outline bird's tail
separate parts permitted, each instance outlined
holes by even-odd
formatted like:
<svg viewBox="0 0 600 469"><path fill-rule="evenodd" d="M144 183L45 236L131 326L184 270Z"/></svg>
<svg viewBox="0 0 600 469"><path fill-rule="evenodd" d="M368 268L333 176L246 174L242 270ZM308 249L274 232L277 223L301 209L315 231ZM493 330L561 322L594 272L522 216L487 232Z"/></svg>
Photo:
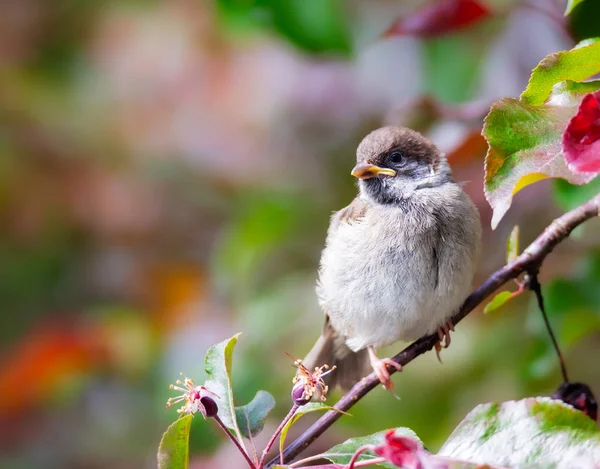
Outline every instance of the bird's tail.
<svg viewBox="0 0 600 469"><path fill-rule="evenodd" d="M323 332L311 350L303 360L302 362L310 371L325 364L337 367L333 372L324 377L326 383L332 390L337 384L345 391L349 390L354 384L364 377L368 375L371 370L367 349L354 352L346 345L344 337L341 336L326 322Z"/></svg>

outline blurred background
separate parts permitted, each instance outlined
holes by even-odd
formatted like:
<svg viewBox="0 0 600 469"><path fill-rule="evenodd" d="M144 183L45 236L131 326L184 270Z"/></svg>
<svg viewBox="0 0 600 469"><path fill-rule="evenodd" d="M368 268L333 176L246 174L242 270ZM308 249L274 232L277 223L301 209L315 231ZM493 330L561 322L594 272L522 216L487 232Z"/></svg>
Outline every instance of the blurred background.
<svg viewBox="0 0 600 469"><path fill-rule="evenodd" d="M407 125L425 133L445 151L456 175L479 208L484 226L484 248L477 283L504 263L506 239L515 224L520 224L523 248L556 216L600 190L598 181L581 189L557 181L543 181L521 191L497 231L489 230L491 212L481 189L486 146L479 133L490 103L504 96L517 97L525 87L531 69L548 53L573 47L577 40L597 34L598 2L583 2L565 25L563 1L486 0L487 13L464 29L419 27L423 2L392 0L104 0L2 0L0 30L0 466L8 468L153 468L160 436L177 414L163 407L180 370L201 383L204 353L211 345L242 331L233 366L236 401L246 404L258 389L269 390L278 402L257 442L259 448L288 410L293 368L284 351L301 358L319 334L323 319L314 295L316 272L330 214L350 202L356 190L350 173L357 145L365 134L383 124ZM440 365L431 353L420 358L394 379L400 401L379 388L358 404L309 450L316 453L350 437L399 426L411 427L434 452L471 408L482 402L551 394L560 383L559 368L531 294L525 294L486 316L479 309L458 327ZM581 227L546 260L541 273L548 309L573 379L586 382L600 395L600 289L600 224L593 220ZM192 426L190 467L243 467L242 460L209 422L197 417ZM313 414L299 421L289 435L296 435L317 417Z"/></svg>

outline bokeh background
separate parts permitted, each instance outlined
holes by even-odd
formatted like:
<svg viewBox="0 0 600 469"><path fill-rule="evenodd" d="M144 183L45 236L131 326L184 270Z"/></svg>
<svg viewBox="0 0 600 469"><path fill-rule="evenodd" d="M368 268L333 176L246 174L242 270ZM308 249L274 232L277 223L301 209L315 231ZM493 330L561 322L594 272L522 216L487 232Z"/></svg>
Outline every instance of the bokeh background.
<svg viewBox="0 0 600 469"><path fill-rule="evenodd" d="M0 466L8 468L153 468L160 435L177 414L163 406L180 371L202 382L203 356L210 345L243 331L234 359L234 388L238 404L248 402L259 388L270 391L278 400L257 447L287 412L294 369L284 351L301 357L315 341L323 322L314 293L317 266L331 212L348 204L356 190L350 172L360 138L382 124L408 125L424 132L446 152L454 171L479 208L485 228L483 256L476 283L504 263L506 239L515 224L520 224L522 247L532 240L554 217L600 190L598 182L582 189L548 180L523 189L497 231L489 230L490 210L481 190L485 143L479 135L483 117L493 100L521 94L531 70L547 53L573 47L575 40L594 34L593 13L576 10L566 29L562 1L486 1L493 14L464 31L428 36L383 34L396 19L411 16L424 2L392 0L155 0L5 0L1 2L0 25ZM310 449L320 451L347 438L398 426L412 427L430 449L437 450L463 416L478 403L550 394L561 383L557 362L530 293L485 316L479 309L458 327L441 366L432 354L421 357L394 378L400 400L379 389L369 395ZM600 225L595 220L580 228L548 258L541 271L548 307L573 379L587 382L600 395ZM198 417L193 422L191 467L243 467L240 459L211 424ZM300 421L290 434L297 434L315 418L314 414Z"/></svg>

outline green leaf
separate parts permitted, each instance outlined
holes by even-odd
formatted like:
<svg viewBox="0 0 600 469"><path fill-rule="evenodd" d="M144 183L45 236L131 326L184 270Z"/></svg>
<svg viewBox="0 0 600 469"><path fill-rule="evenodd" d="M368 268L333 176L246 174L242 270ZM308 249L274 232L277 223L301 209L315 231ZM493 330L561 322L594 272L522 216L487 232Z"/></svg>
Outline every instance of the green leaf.
<svg viewBox="0 0 600 469"><path fill-rule="evenodd" d="M464 460L476 461L482 464L494 464L506 467L597 467L600 463L600 431L594 422L584 414L561 402L547 398L539 397L515 401L479 405L473 409L458 426L437 455Z"/></svg>
<svg viewBox="0 0 600 469"><path fill-rule="evenodd" d="M243 437L248 438L257 436L263 430L266 417L275 405L275 401L272 395L266 391L260 390L256 394L252 401L245 406L235 407L235 413L238 426Z"/></svg>
<svg viewBox="0 0 600 469"><path fill-rule="evenodd" d="M507 291L503 291L498 294L485 306L484 311L484 315L502 306L512 297L512 293Z"/></svg>
<svg viewBox="0 0 600 469"><path fill-rule="evenodd" d="M558 205L564 210L571 210L586 202L599 193L600 193L600 177L597 177L587 184L578 186L579 185L574 185L564 180L559 179L554 181L554 189L553 191L554 197Z"/></svg>
<svg viewBox="0 0 600 469"><path fill-rule="evenodd" d="M486 118L482 134L487 140L489 147L485 162L485 195L493 210L492 228L495 228L511 205L513 195L531 183L550 177L559 177L576 184L584 184L594 178L593 174L573 174L567 167L562 150L562 135L570 118L576 113L579 101L591 90L600 90L600 81L581 83L566 81L555 86L546 104L536 106L511 98L502 99L494 104Z"/></svg>
<svg viewBox="0 0 600 469"><path fill-rule="evenodd" d="M280 434L280 452L282 452L284 448L285 444L285 440L288 432L292 425L301 417L309 413L320 411L335 410L333 407L324 405L320 403L314 402L316 403L309 403L303 406L301 406L284 426Z"/></svg>
<svg viewBox="0 0 600 469"><path fill-rule="evenodd" d="M348 464L356 451L361 447L369 444L374 445L379 445L385 442L385 435L389 430L385 430L368 436L353 438L333 447L329 450L321 454L322 457L329 460L333 463L342 464ZM416 439L420 441L416 434L410 429L404 427L400 427L395 429L397 435L407 436ZM359 457L359 461L366 461L380 457L371 453L365 452ZM396 468L397 467L390 463L382 463L374 467Z"/></svg>
<svg viewBox="0 0 600 469"><path fill-rule="evenodd" d="M192 415L188 415L179 419L169 426L162 438L159 447L157 457L159 469L187 469L189 460L188 444Z"/></svg>
<svg viewBox="0 0 600 469"><path fill-rule="evenodd" d="M205 371L207 375L207 379L204 385L212 392L216 394L215 400L218 406L218 415L226 426L241 440L241 433L238 426L235 411L231 381L232 354L240 334L238 333L232 337L211 347L208 351L205 358Z"/></svg>
<svg viewBox="0 0 600 469"><path fill-rule="evenodd" d="M519 253L519 227L520 226L516 225L511 232L507 242L507 255L506 259L507 263L511 263L518 257Z"/></svg>
<svg viewBox="0 0 600 469"><path fill-rule="evenodd" d="M568 0L564 15L567 16L573 11L575 7L584 1L585 0Z"/></svg>
<svg viewBox="0 0 600 469"><path fill-rule="evenodd" d="M568 80L580 82L600 72L600 41L585 41L571 50L558 52L545 57L532 72L527 87L520 97L521 102L534 106L539 106L545 103L557 83Z"/></svg>

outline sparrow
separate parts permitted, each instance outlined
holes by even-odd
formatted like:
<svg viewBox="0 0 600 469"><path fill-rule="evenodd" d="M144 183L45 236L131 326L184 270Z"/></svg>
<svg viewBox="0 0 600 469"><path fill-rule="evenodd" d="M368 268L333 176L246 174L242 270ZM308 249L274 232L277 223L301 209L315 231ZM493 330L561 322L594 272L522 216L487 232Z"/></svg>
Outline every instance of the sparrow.
<svg viewBox="0 0 600 469"><path fill-rule="evenodd" d="M348 206L333 214L322 254L316 291L325 319L322 335L302 362L309 370L326 363L336 368L328 384L348 389L373 369L386 390L393 388L387 365L401 371L401 365L388 358L378 358L376 349L401 341L413 341L426 334L438 333L437 353L450 344L450 331L454 329L450 320L470 291L480 249L481 226L478 210L459 183L455 182L446 158L434 144L417 132L406 128L387 126L372 132L363 139L357 150L357 163L350 173L358 179L358 195Z"/></svg>

